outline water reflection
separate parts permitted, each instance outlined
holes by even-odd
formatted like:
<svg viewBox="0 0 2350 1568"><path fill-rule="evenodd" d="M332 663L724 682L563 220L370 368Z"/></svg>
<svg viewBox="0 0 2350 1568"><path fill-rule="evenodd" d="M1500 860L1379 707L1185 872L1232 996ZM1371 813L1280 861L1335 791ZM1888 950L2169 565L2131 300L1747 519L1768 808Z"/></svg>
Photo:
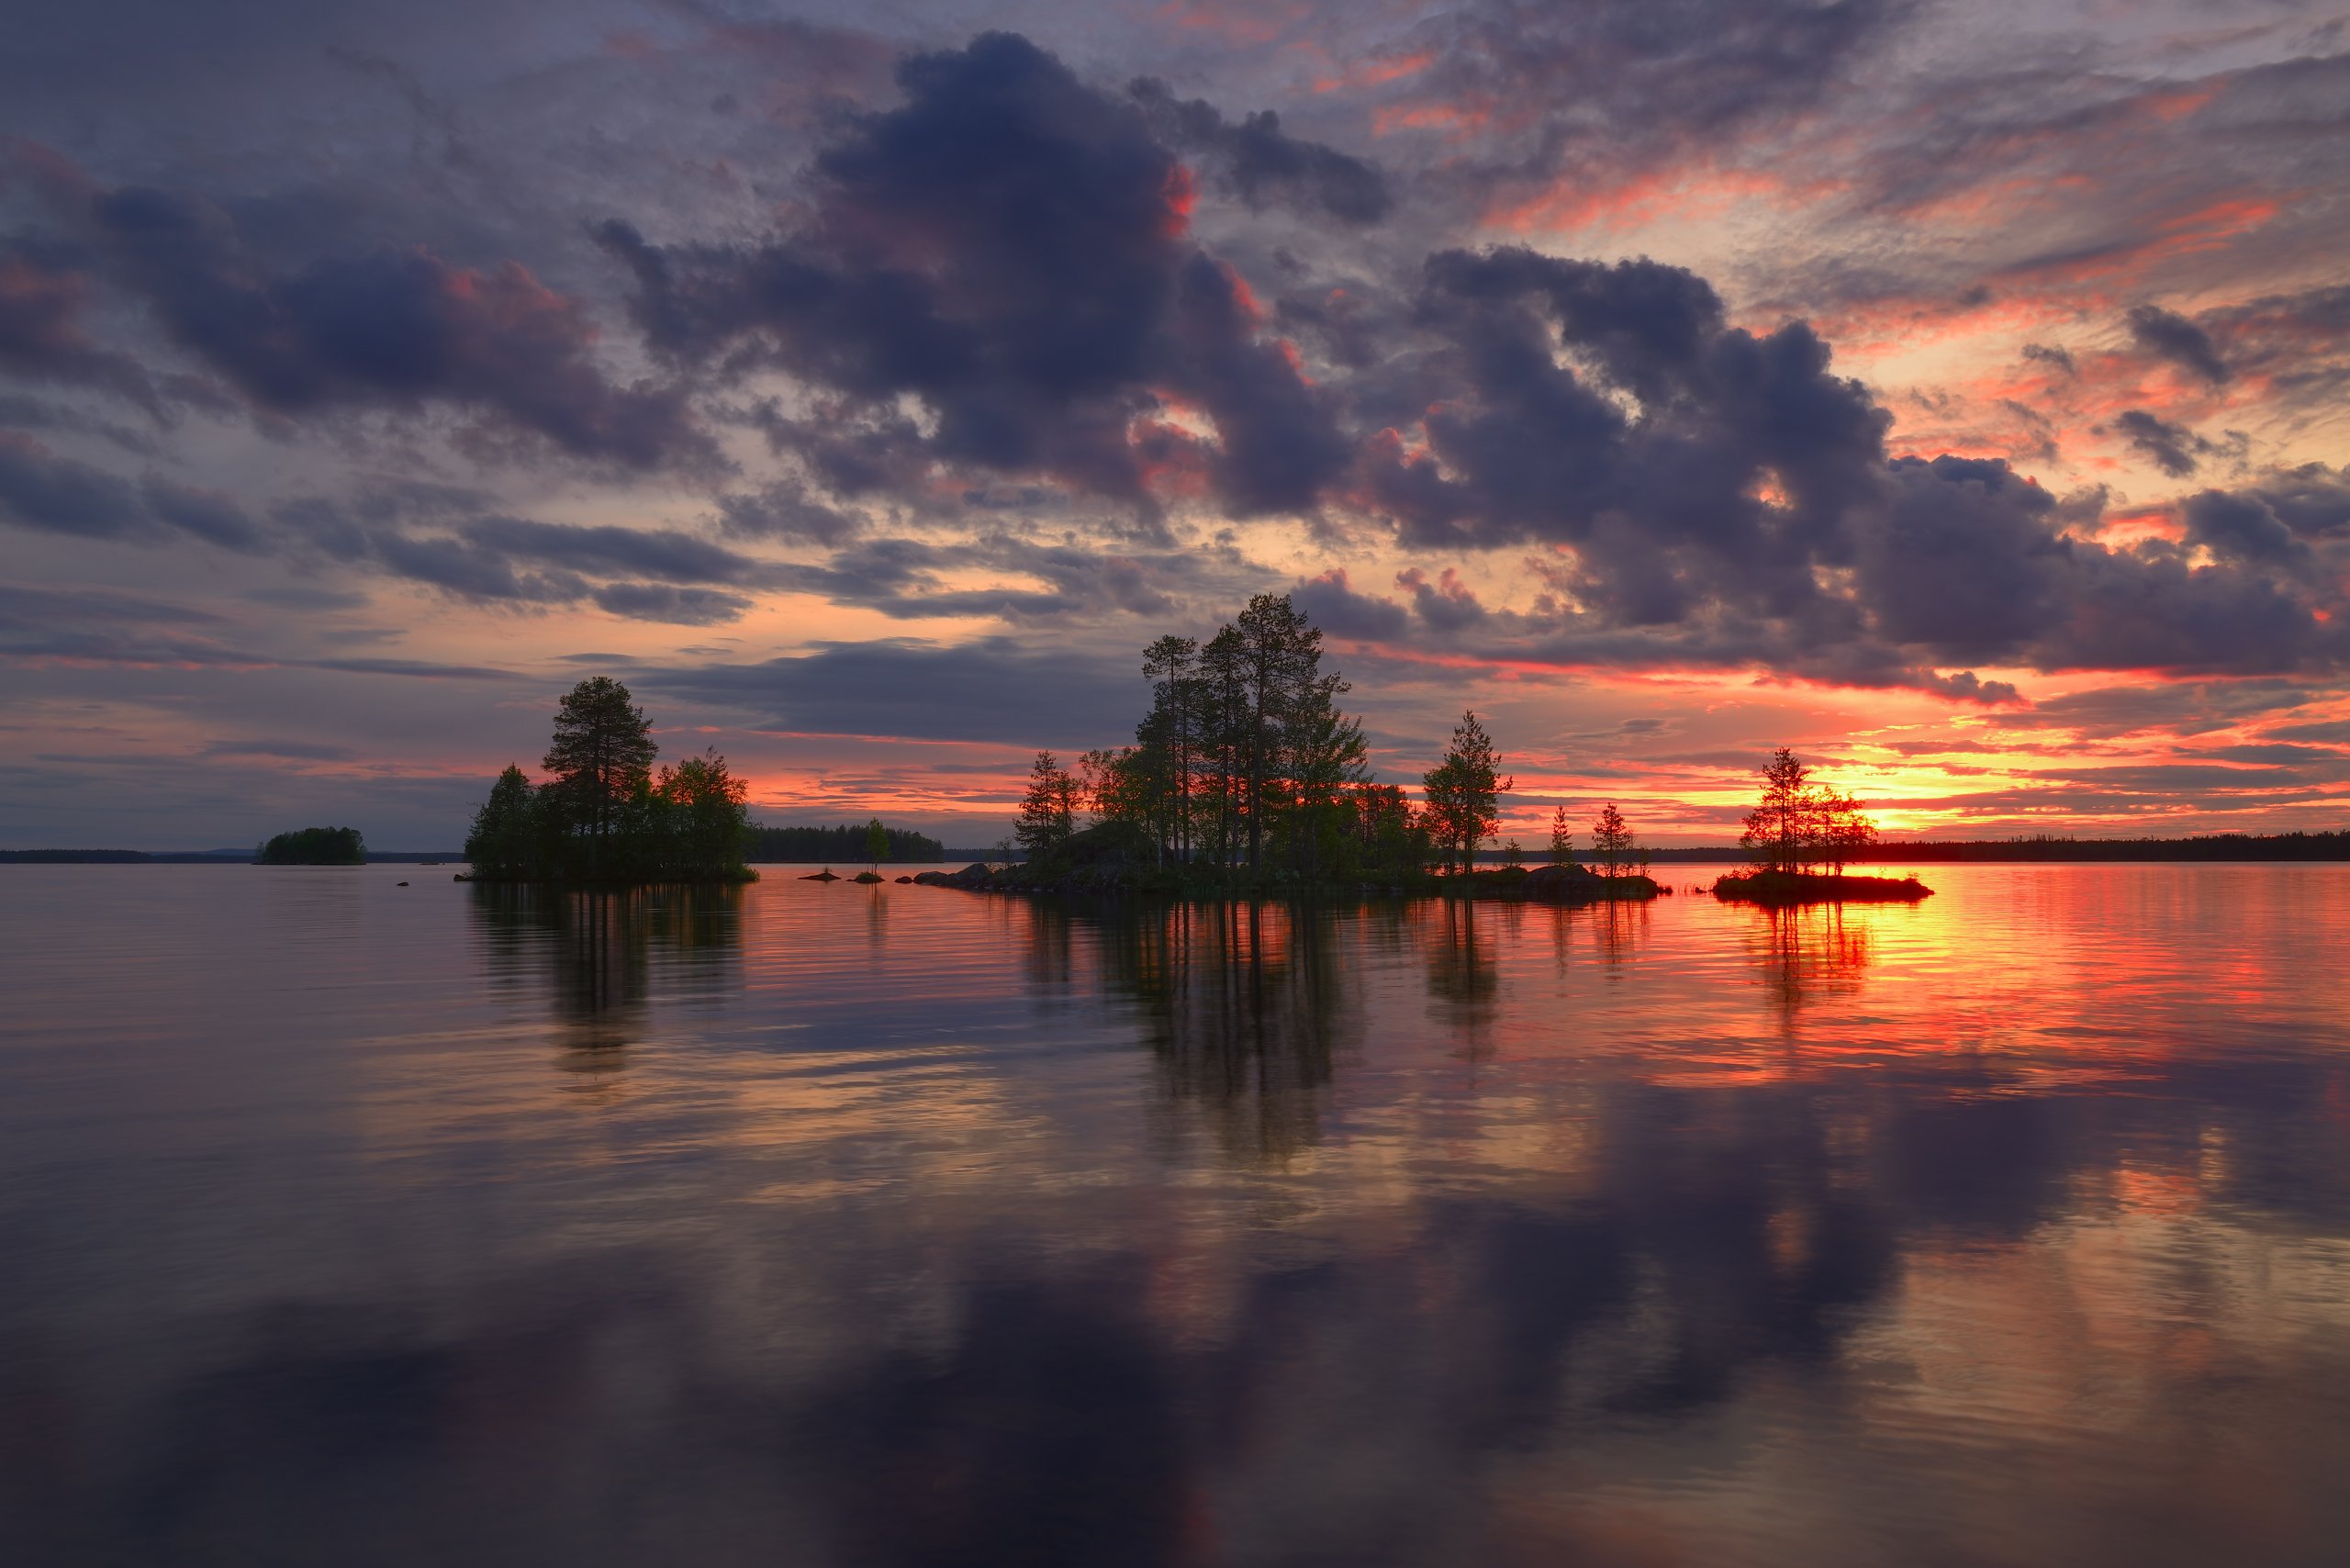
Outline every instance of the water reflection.
<svg viewBox="0 0 2350 1568"><path fill-rule="evenodd" d="M1759 907L1747 911L1749 924L1741 935L1749 954L1763 975L1766 987L1786 1025L1805 1004L1859 994L1871 958L1870 913L1848 915L1841 905L1826 904L1781 908ZM1911 912L1894 911L1896 919Z"/></svg>
<svg viewBox="0 0 2350 1568"><path fill-rule="evenodd" d="M585 1054L573 1064L588 1072L617 1064L617 1052L643 1036L646 1006L656 986L683 994L708 996L741 987L744 889L740 887L677 886L608 890L475 883L469 889L468 907L493 983L503 989L535 987L543 992L567 1047Z"/></svg>
<svg viewBox="0 0 2350 1568"><path fill-rule="evenodd" d="M1444 906L1068 908L950 893L761 886L745 896L404 894L252 877L252 905L191 902L141 926L94 880L21 908L93 912L69 930L19 914L0 936L26 959L0 1049L0 1561L929 1564L1519 1564L2322 1562L2350 1529L2350 1036L2332 955L2350 935L2350 884L2211 898L2162 868L2132 903L2101 883L2036 903L2012 880L1919 911L1754 914L1693 899L1646 911ZM647 1040L609 1098L550 1093L547 1041ZM84 947L127 931L156 983L131 996L95 984ZM285 972L321 980L274 1010L224 1002ZM211 934L257 928L287 944L252 951ZM330 930L301 901L332 895L350 907Z"/></svg>
<svg viewBox="0 0 2350 1568"><path fill-rule="evenodd" d="M1335 1056L1361 1033L1360 1001L1345 993L1334 951L1337 917L1318 904L1233 903L1143 905L1107 914L1097 928L1106 988L1137 1004L1161 1096L1204 1111L1222 1149L1252 1162L1283 1160L1316 1140ZM1040 926L1058 933L1065 977L1068 915L1046 907L1035 915Z"/></svg>

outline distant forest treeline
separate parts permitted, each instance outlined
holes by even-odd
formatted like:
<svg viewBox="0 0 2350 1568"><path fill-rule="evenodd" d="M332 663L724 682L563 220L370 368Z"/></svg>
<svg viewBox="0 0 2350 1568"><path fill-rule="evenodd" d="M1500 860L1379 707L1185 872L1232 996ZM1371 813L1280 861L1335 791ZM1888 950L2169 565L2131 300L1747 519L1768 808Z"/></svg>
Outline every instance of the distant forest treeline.
<svg viewBox="0 0 2350 1568"><path fill-rule="evenodd" d="M754 863L866 863L868 859L867 824L833 826L756 826L753 830L746 859ZM943 863L945 848L938 840L910 830L886 828L890 863Z"/></svg>
<svg viewBox="0 0 2350 1568"><path fill-rule="evenodd" d="M1882 843L1870 857L1878 860L1925 863L1996 862L2253 861L2350 861L2350 830L2318 833L2297 832L2265 835L2229 834L2178 838L2087 839L2048 835L2004 840Z"/></svg>

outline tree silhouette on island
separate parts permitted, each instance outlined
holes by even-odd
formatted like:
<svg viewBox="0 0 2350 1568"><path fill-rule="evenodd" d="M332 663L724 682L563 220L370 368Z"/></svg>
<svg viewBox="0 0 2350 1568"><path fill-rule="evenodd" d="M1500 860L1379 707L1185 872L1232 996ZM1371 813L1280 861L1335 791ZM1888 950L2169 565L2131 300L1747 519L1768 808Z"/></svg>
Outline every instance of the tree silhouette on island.
<svg viewBox="0 0 2350 1568"><path fill-rule="evenodd" d="M919 875L915 881L1023 891L1281 894L1366 890L1435 892L1456 897L1528 897L1573 902L1652 897L1662 890L1643 874L1600 878L1572 860L1571 836L1553 832L1553 865L1476 869L1476 854L1500 832L1500 798L1514 788L1491 735L1474 712L1464 713L1416 804L1402 786L1374 780L1360 722L1338 705L1350 685L1323 663L1322 633L1286 595L1259 595L1209 640L1164 635L1145 648L1140 666L1151 698L1132 745L1084 751L1071 768L1048 750L1035 755L1014 829L1025 863Z"/></svg>
<svg viewBox="0 0 2350 1568"><path fill-rule="evenodd" d="M745 804L748 789L713 749L653 771L657 750L645 718L624 684L601 676L583 680L561 700L543 767L552 778L535 786L517 765L505 768L476 814L464 848L476 880L626 884L753 880L757 877L743 861L752 833Z"/></svg>
<svg viewBox="0 0 2350 1568"><path fill-rule="evenodd" d="M349 827L309 827L275 834L256 847L254 863L264 865L319 865L352 866L366 864L366 853L363 835L359 829Z"/></svg>
<svg viewBox="0 0 2350 1568"><path fill-rule="evenodd" d="M1819 784L1788 747L1778 747L1762 770L1763 782L1757 806L1744 818L1740 843L1755 859L1751 872L1718 879L1712 890L1718 898L1772 903L1837 902L1915 902L1931 893L1917 878L1897 879L1846 876L1845 865L1864 856L1878 841L1878 830L1852 797Z"/></svg>

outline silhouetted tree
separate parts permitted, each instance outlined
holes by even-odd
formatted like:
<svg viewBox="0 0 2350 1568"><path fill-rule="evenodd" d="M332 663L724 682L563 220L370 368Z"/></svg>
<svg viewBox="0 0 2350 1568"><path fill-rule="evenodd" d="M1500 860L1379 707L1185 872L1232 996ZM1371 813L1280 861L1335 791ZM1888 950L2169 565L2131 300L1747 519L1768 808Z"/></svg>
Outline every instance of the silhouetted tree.
<svg viewBox="0 0 2350 1568"><path fill-rule="evenodd" d="M1562 802L1555 807L1550 829L1550 863L1563 866L1572 864L1572 836L1566 807Z"/></svg>
<svg viewBox="0 0 2350 1568"><path fill-rule="evenodd" d="M1028 786L1014 831L1021 845L1032 857L1046 854L1066 842L1074 831L1074 819L1083 796L1078 778L1061 767L1051 752L1040 751L1034 759Z"/></svg>
<svg viewBox="0 0 2350 1568"><path fill-rule="evenodd" d="M499 775L487 799L477 811L462 851L476 875L494 881L525 879L539 872L547 835L537 792L519 766L510 765Z"/></svg>
<svg viewBox="0 0 2350 1568"><path fill-rule="evenodd" d="M751 830L747 815L747 784L731 774L725 760L712 749L664 769L652 792L657 810L649 831L638 844L622 847L632 852L632 873L706 879L741 869Z"/></svg>
<svg viewBox="0 0 2350 1568"><path fill-rule="evenodd" d="M1136 769L1148 786L1147 793L1158 843L1179 861L1189 859L1192 845L1192 788L1206 704L1201 674L1199 644L1195 639L1170 634L1157 639L1144 652L1143 675L1153 683L1153 707L1136 732L1141 751L1154 756L1150 766Z"/></svg>
<svg viewBox="0 0 2350 1568"><path fill-rule="evenodd" d="M877 874L879 861L890 857L889 835L879 819L875 817L869 821L866 830L866 845L869 866Z"/></svg>
<svg viewBox="0 0 2350 1568"><path fill-rule="evenodd" d="M1284 796L1283 743L1308 698L1319 659L1320 633L1296 610L1289 595L1254 595L1232 627L1238 634L1243 701L1239 746L1246 766L1244 808L1248 829L1248 866L1252 875L1260 869L1269 813Z"/></svg>
<svg viewBox="0 0 2350 1568"><path fill-rule="evenodd" d="M1423 778L1429 833L1436 844L1448 851L1447 859L1463 872L1471 868L1478 846L1499 831L1498 796L1513 788L1515 779L1497 777L1498 756L1489 734L1471 711L1455 729L1445 757Z"/></svg>
<svg viewBox="0 0 2350 1568"><path fill-rule="evenodd" d="M605 676L585 678L560 700L552 744L543 761L572 832L587 840L587 870L591 877L601 874L612 839L625 828L632 802L643 799L650 785L650 767L659 749L649 734L649 724L625 686Z"/></svg>
<svg viewBox="0 0 2350 1568"><path fill-rule="evenodd" d="M1595 852L1605 868L1605 874L1610 877L1618 875L1627 855L1634 846L1634 835L1628 823L1615 803L1611 801L1604 805L1592 825Z"/></svg>
<svg viewBox="0 0 2350 1568"><path fill-rule="evenodd" d="M1402 786L1364 782L1358 784L1348 795L1348 816L1354 852L1365 876L1390 881L1401 881L1420 876L1435 852L1422 813L1416 812Z"/></svg>
<svg viewBox="0 0 2350 1568"><path fill-rule="evenodd" d="M1801 868L1804 852L1811 835L1813 809L1808 770L1787 747L1778 747L1763 768L1763 788L1758 805L1744 818L1740 842L1765 870L1796 871Z"/></svg>
<svg viewBox="0 0 2350 1568"><path fill-rule="evenodd" d="M652 774L655 749L644 717L619 683L597 678L581 683L563 700L546 761L556 777L535 788L518 766L505 768L476 814L464 850L477 878L488 881L544 879L629 881L747 879L744 860L754 833L747 816L747 788L713 749Z"/></svg>
<svg viewBox="0 0 2350 1568"><path fill-rule="evenodd" d="M1880 834L1875 823L1863 813L1858 801L1849 794L1830 791L1823 799L1822 856L1839 876L1847 863L1865 857L1876 843Z"/></svg>
<svg viewBox="0 0 2350 1568"><path fill-rule="evenodd" d="M1814 782L1812 773L1786 747L1776 748L1762 768L1763 785L1758 804L1744 819L1740 841L1762 870L1800 873L1815 863L1825 863L1838 875L1850 861L1863 857L1877 840L1877 828L1852 796Z"/></svg>

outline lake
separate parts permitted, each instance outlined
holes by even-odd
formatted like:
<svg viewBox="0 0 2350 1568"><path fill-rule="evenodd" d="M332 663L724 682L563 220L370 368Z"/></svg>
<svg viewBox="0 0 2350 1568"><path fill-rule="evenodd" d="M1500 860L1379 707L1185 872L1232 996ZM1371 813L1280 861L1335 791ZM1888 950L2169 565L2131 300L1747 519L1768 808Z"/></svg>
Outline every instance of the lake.
<svg viewBox="0 0 2350 1568"><path fill-rule="evenodd" d="M563 897L454 885L449 868L0 868L0 1562L46 1563L1520 1564L2311 1563L2342 1560L2350 1504L2350 866L1928 866L1926 904L1768 913L1683 893L1648 906L1064 907L931 888L807 884L779 867L749 890ZM1715 868L1663 868L1684 890Z"/></svg>

